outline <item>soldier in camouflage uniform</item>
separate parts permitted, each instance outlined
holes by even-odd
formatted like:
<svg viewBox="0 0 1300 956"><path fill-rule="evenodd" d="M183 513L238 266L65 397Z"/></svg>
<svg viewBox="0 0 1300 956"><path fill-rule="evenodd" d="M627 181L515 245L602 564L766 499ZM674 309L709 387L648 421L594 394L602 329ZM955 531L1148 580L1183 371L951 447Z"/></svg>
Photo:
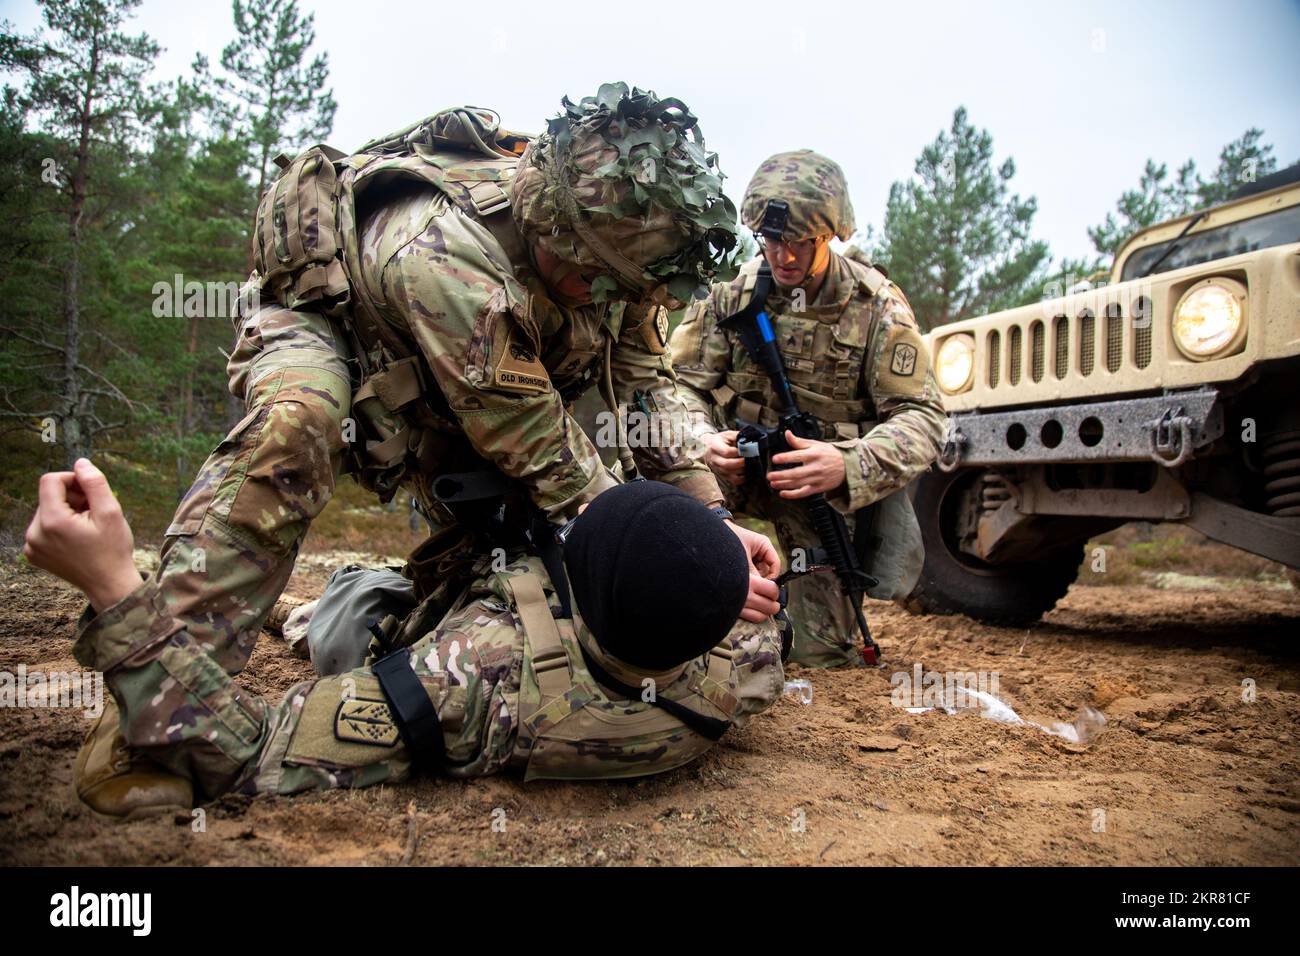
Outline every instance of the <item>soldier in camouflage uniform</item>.
<svg viewBox="0 0 1300 956"><path fill-rule="evenodd" d="M735 241L734 206L723 196L715 156L704 151L695 119L680 102L609 83L596 95L571 104L535 139L499 130L483 110L448 110L348 157L326 148L310 149L287 167L260 205L253 254L259 267L236 318L238 340L229 364L231 390L246 402L247 413L206 461L172 521L146 600L183 626L215 681L243 670L265 618L288 581L301 540L329 499L344 466L387 501L404 485L431 519L445 529L456 524L431 487L439 474L489 467L514 481L555 526L617 483L566 409L586 385L601 384L614 405L646 396L666 411L681 408L667 350L664 305L674 305L728 270L727 253ZM710 471L676 447L634 448L635 463L644 475L675 485L709 506L724 499ZM778 557L768 540L729 523L754 565L743 617L754 623L776 612ZM458 545L440 537L411 568L423 592L441 587L448 607L468 582ZM78 782L96 774L120 747L95 749L93 734L77 763ZM166 788L144 760L122 764L121 796L145 779ZM133 645L135 618L109 616L107 644Z"/></svg>
<svg viewBox="0 0 1300 956"><path fill-rule="evenodd" d="M783 689L780 633L774 621L736 621L748 593L748 560L743 548L721 519L679 489L656 482L632 482L607 492L570 524L555 581L542 558L517 553L499 572L484 558L464 599L440 621L427 621L427 607L417 607L394 633L399 647L383 660L399 667L436 724L434 749L394 704L380 664L296 684L276 706L242 688L181 619L171 614L158 581L136 584L131 533L103 474L83 458L72 472L44 476L40 508L28 532L25 552L31 561L86 589L93 606L107 605L82 628L73 651L80 663L103 672L118 707L92 735L90 747L106 754L87 782L92 806L103 807L119 720L131 750L157 763L138 793L118 795L115 810L183 803L228 792L289 794L307 790L364 786L404 779L417 761L431 760L452 777L472 777L514 768L530 780L634 777L677 768L704 752L727 730L775 703ZM621 570L627 562L646 571L644 579ZM165 786L166 771L182 785ZM667 588L664 575L681 576Z"/></svg>
<svg viewBox="0 0 1300 956"><path fill-rule="evenodd" d="M869 569L882 582L867 592L873 597L902 599L914 585L923 557L919 528L902 488L937 458L945 421L940 397L914 316L903 292L854 249L844 257L829 248L831 236L847 239L855 228L844 174L836 163L809 150L776 154L762 164L749 185L740 211L745 225L757 231L772 200L788 203L790 213L780 241L760 240L775 283L766 306L798 404L823 423L823 442L786 434L794 450L772 460L790 468L768 473L769 487L748 487L736 445L736 421L775 427L779 410L768 378L734 335L717 324L746 305L760 261L748 262L734 281L715 284L709 297L691 308L671 339L671 353L683 396L706 447L703 460L732 487L729 504L772 521L787 557L816 546L818 539L797 499L821 491L846 516L881 501L874 519L875 559ZM860 661L854 616L833 575L811 574L791 581L789 612L796 628L792 661L826 668Z"/></svg>

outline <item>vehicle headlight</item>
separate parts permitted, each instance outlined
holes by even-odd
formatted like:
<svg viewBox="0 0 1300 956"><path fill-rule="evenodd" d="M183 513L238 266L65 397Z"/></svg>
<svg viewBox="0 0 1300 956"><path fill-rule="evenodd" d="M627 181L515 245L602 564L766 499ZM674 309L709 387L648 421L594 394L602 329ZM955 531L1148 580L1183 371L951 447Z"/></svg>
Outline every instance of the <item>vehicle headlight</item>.
<svg viewBox="0 0 1300 956"><path fill-rule="evenodd" d="M973 379L975 344L973 336L963 333L946 337L939 347L935 360L935 373L937 382L943 391L949 394L955 394L969 387Z"/></svg>
<svg viewBox="0 0 1300 956"><path fill-rule="evenodd" d="M1184 294L1175 309L1172 321L1173 338L1180 351L1187 357L1194 360L1202 360L1218 356L1239 345L1244 337L1245 327L1244 323L1246 290L1240 283L1224 278L1215 278L1196 284Z"/></svg>

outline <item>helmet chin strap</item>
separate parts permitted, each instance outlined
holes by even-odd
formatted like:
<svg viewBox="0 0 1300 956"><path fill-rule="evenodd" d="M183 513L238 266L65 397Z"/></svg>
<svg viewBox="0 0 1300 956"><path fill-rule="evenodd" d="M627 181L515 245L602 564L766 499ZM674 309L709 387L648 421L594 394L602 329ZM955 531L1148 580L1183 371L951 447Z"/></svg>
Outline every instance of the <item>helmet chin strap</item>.
<svg viewBox="0 0 1300 956"><path fill-rule="evenodd" d="M813 258L805 275L798 287L807 290L820 281L829 265L830 256L829 245L829 238L817 237L816 246Z"/></svg>

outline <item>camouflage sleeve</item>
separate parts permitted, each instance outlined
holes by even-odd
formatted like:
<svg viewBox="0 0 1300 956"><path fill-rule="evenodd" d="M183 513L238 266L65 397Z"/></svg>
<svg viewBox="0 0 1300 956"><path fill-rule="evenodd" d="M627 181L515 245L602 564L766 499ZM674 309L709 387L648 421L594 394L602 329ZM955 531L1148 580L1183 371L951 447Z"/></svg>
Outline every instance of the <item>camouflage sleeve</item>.
<svg viewBox="0 0 1300 956"><path fill-rule="evenodd" d="M828 498L842 512L853 512L904 487L938 457L945 428L945 417L940 394L930 366L930 358L909 305L903 297L892 293L879 296L872 309L873 330L863 368L864 382L879 415L879 422L866 436L834 443L845 455L846 487Z"/></svg>
<svg viewBox="0 0 1300 956"><path fill-rule="evenodd" d="M119 708L127 744L192 781L199 793L210 799L231 790L287 794L305 790L366 786L406 778L412 762L371 668L296 684L276 706L242 688L169 611L158 583L151 581L86 624L73 651L84 665L103 671ZM438 715L444 734L448 772L456 776L477 776L502 770L513 752L522 645L509 610L474 601L409 649L410 664Z"/></svg>
<svg viewBox="0 0 1300 956"><path fill-rule="evenodd" d="M781 635L779 627L771 618L757 624L739 620L728 636L733 652L738 674L737 695L739 706L734 722L736 726L743 726L753 714L762 712L773 706L781 696L784 686L784 676L781 658Z"/></svg>
<svg viewBox="0 0 1300 956"><path fill-rule="evenodd" d="M333 492L343 450L342 423L350 411L351 388L342 350L326 320L317 315L271 306L250 312L243 320L229 367L232 391L246 399L247 414L214 449L181 502L170 525L151 586L159 604L186 628L192 640L207 651L225 673L237 674L246 665L263 621L289 578L300 541ZM126 630L108 639L125 641L133 636Z"/></svg>
<svg viewBox="0 0 1300 956"><path fill-rule="evenodd" d="M729 365L731 346L726 336L717 326L717 295L715 290L710 296L690 304L683 319L674 332L670 341L670 354L684 403L694 428L703 433L717 432L714 414L716 404L711 392L722 384Z"/></svg>
<svg viewBox="0 0 1300 956"><path fill-rule="evenodd" d="M668 312L663 307L639 308L627 306L611 358L611 372L618 407L628 409L628 442L638 466L646 477L675 485L709 506L721 505L724 498L712 472L691 452L694 441L684 390L678 386L668 346Z"/></svg>
<svg viewBox="0 0 1300 956"><path fill-rule="evenodd" d="M579 506L615 484L592 444L566 410L540 359L542 324L534 315L533 298L514 279L509 261L485 228L451 207L431 220L424 232L403 246L384 267L381 284L388 306L408 316L410 328L439 386L473 448L507 475L524 483L538 506L558 522L573 516Z"/></svg>

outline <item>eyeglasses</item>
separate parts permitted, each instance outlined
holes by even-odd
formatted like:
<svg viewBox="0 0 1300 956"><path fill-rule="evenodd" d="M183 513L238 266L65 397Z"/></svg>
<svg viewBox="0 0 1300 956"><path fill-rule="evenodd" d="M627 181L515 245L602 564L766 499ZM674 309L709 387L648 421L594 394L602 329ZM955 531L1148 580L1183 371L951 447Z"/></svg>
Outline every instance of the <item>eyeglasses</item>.
<svg viewBox="0 0 1300 956"><path fill-rule="evenodd" d="M756 238L760 248L765 249L772 247L783 247L795 255L800 256L813 250L818 240L816 237L796 240L771 239L756 233Z"/></svg>

